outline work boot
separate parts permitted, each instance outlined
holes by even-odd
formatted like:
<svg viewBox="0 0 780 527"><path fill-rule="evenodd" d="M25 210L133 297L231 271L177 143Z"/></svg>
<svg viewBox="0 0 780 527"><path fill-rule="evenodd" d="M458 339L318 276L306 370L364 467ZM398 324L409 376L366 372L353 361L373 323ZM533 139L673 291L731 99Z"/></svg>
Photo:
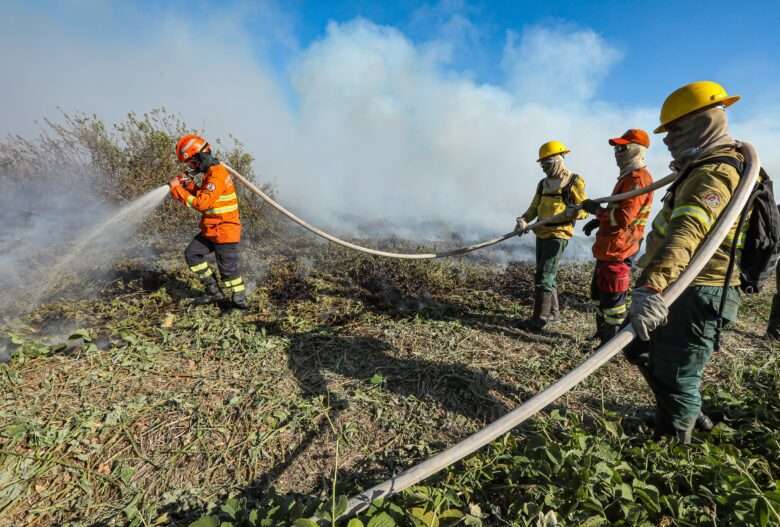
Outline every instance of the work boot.
<svg viewBox="0 0 780 527"><path fill-rule="evenodd" d="M780 340L780 294L774 294L772 304L767 331L767 337L774 340Z"/></svg>
<svg viewBox="0 0 780 527"><path fill-rule="evenodd" d="M620 330L620 326L607 324L601 316L597 316L597 327L596 332L593 338L599 341L589 348L587 347L582 350L587 353L595 351L615 336Z"/></svg>
<svg viewBox="0 0 780 527"><path fill-rule="evenodd" d="M692 438L692 429L685 430L675 429L675 436L679 442L684 445L690 445Z"/></svg>
<svg viewBox="0 0 780 527"><path fill-rule="evenodd" d="M712 420L708 416L702 412L696 418L695 424L695 428L700 431L705 432L710 432L714 428L714 424Z"/></svg>
<svg viewBox="0 0 780 527"><path fill-rule="evenodd" d="M532 318L523 322L523 327L531 331L538 331L542 330L551 316L553 299L552 298L552 292L543 290L542 288L536 288L535 291L534 308Z"/></svg>
<svg viewBox="0 0 780 527"><path fill-rule="evenodd" d="M194 299L194 303L197 305L203 305L218 302L224 299L224 295L220 289L217 281L215 277L212 275L202 280L205 290L204 294L199 296Z"/></svg>
<svg viewBox="0 0 780 527"><path fill-rule="evenodd" d="M656 441L665 436L670 436L675 434L675 430L671 424L670 420L665 416L663 414L657 406L654 416L654 426L653 424L654 432L653 437Z"/></svg>
<svg viewBox="0 0 780 527"><path fill-rule="evenodd" d="M232 306L238 309L244 310L248 309L248 305L246 295L244 291L232 294Z"/></svg>
<svg viewBox="0 0 780 527"><path fill-rule="evenodd" d="M695 421L694 425L694 429L703 432L710 432L714 427L714 423L707 415L702 412L700 412ZM647 426L653 426L658 430L659 424L655 414L645 416L644 421ZM661 435L670 435L671 431L671 426L661 423L660 424L662 431Z"/></svg>
<svg viewBox="0 0 780 527"><path fill-rule="evenodd" d="M550 317L548 318L548 322L558 322L560 319L560 311L558 297L557 288L554 288L551 293L552 297Z"/></svg>

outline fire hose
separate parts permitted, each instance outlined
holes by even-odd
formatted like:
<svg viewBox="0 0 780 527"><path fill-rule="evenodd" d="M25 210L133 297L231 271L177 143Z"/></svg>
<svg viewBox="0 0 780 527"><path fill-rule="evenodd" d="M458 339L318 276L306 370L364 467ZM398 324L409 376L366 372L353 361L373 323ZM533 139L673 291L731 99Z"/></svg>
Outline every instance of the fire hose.
<svg viewBox="0 0 780 527"><path fill-rule="evenodd" d="M355 514L366 508L374 501L397 493L421 481L460 460L506 433L536 414L588 377L612 358L635 338L636 334L629 324L580 365L559 380L512 411L464 440L398 475L351 498L341 518ZM750 143L741 143L740 148L745 158L745 171L728 205L694 255L689 264L674 283L667 288L661 295L667 305L671 305L683 292L701 271L722 243L747 202L758 177L760 161L757 153Z"/></svg>
<svg viewBox="0 0 780 527"><path fill-rule="evenodd" d="M313 233L338 245L357 251L378 256L400 259L412 259L416 260L441 258L462 255L497 244L518 235L518 231L513 231L496 238L479 243L456 249L434 253L402 253L390 252L364 247L344 240L330 234L308 223L285 208L242 175L223 162L223 166L235 177L243 183L246 187L288 218ZM594 199L595 203L609 203L621 201L656 190L672 182L677 177L676 173L667 176L646 187L620 194ZM547 224L570 220L563 213L555 216L538 221L528 226L526 230L534 230ZM582 207L576 204L574 207L578 210Z"/></svg>

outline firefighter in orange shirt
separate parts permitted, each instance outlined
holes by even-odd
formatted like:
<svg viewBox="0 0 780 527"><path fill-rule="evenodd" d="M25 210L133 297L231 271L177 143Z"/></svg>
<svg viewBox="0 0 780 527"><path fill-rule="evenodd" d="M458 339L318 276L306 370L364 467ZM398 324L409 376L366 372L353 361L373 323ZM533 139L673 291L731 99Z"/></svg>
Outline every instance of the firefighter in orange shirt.
<svg viewBox="0 0 780 527"><path fill-rule="evenodd" d="M598 228L592 251L597 261L591 287L591 297L599 302L596 319L596 335L602 344L611 339L619 330L627 315L627 293L630 287L632 259L640 249L645 229L652 206L653 194L652 192L611 204L605 208L587 199L582 204L584 210L597 216L584 226L583 230L588 237L594 229ZM613 190L613 195L649 186L653 181L645 162L645 153L650 144L648 133L640 129L630 129L623 136L608 140L613 147L617 164L620 170L618 179Z"/></svg>
<svg viewBox="0 0 780 527"><path fill-rule="evenodd" d="M200 232L185 249L185 258L190 270L199 277L205 288L205 295L197 298L196 303L203 304L227 299L238 309L247 309L245 286L239 271L239 249L241 226L236 191L230 175L226 169L212 154L210 145L204 138L194 134L186 134L179 139L176 146L176 154L180 162L187 164L191 173L203 175L201 185L196 184L191 178L177 176L169 182L172 197L201 213ZM217 265L222 283L222 290L205 257L211 252L215 253Z"/></svg>

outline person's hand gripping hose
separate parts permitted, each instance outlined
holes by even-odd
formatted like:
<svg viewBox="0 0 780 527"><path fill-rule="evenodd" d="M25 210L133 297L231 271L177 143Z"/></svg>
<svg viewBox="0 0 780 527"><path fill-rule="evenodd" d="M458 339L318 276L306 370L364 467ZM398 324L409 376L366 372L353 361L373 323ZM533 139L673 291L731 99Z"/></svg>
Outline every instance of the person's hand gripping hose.
<svg viewBox="0 0 780 527"><path fill-rule="evenodd" d="M668 307L659 293L653 289L648 287L639 287L632 290L632 300L629 312L629 318L634 329L639 339L646 341L650 341L650 334L657 328L666 324L669 312Z"/></svg>

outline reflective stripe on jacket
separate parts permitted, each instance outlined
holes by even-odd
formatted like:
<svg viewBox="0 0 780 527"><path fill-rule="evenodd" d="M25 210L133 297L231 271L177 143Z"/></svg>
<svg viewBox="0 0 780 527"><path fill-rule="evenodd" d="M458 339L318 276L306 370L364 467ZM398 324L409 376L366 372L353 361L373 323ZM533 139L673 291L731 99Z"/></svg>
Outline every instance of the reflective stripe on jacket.
<svg viewBox="0 0 780 527"><path fill-rule="evenodd" d="M640 246L652 207L653 193L651 192L623 201L609 204L607 208L600 211L597 215L599 225L592 251L595 258L600 261L622 261L636 254L639 250ZM622 193L649 186L652 182L652 176L646 168L639 168L619 178L613 190L613 195Z"/></svg>
<svg viewBox="0 0 780 527"><path fill-rule="evenodd" d="M740 175L736 169L727 163L715 161L695 168L676 188L673 201L667 192L663 208L653 221L652 230L648 236L646 252L637 264L644 269L637 282L637 286L649 286L662 292L687 266L695 252L727 205L740 180ZM736 235L736 222L724 241L704 268L694 280L692 285L711 286L724 286L731 247ZM708 153L704 159L727 156L742 160L741 154L731 145ZM734 272L730 278L729 285L739 286L739 266L735 266ZM743 245L745 233L743 232L737 237L738 249Z"/></svg>
<svg viewBox="0 0 780 527"><path fill-rule="evenodd" d="M564 185L556 191L549 191L544 189L545 185L543 179L543 183L537 186L537 190L528 209L522 216L529 223L536 219L543 220L564 212L568 205L564 202L563 189ZM544 239L570 239L573 234L573 222L567 222L562 224L538 227L534 232L537 238ZM576 178L570 189L571 204L578 204L586 199L585 184L583 177L571 173L571 178ZM580 210L575 219L583 219L587 217L587 212Z"/></svg>
<svg viewBox="0 0 780 527"><path fill-rule="evenodd" d="M192 183L172 189L172 194L189 207L199 211L202 215L200 225L203 236L216 243L236 243L240 241L241 228L237 195L231 176L221 164L211 165L206 172L200 185Z"/></svg>

